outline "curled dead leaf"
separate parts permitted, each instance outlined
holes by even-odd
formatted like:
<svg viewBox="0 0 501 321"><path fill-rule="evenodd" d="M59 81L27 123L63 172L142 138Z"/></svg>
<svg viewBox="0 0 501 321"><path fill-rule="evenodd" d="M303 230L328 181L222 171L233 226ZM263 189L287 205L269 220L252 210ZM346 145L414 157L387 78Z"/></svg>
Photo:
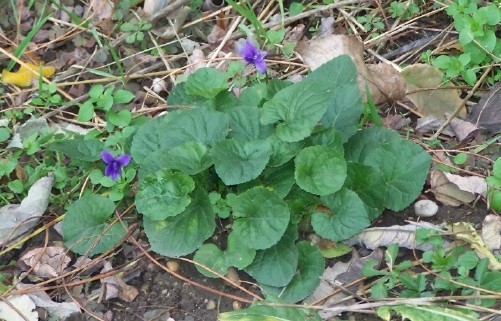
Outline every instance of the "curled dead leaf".
<svg viewBox="0 0 501 321"><path fill-rule="evenodd" d="M46 248L38 248L30 250L21 256L20 262L28 268L33 268L33 273L39 277L44 278L49 278L56 277L62 274L64 270L72 259L66 254L66 249L62 247L51 246Z"/></svg>
<svg viewBox="0 0 501 321"><path fill-rule="evenodd" d="M474 201L476 197L473 193L460 189L457 185L450 181L447 177L443 172L436 170L432 170L430 176L430 183L431 187L429 191L433 193L436 199L445 205L458 206L469 203Z"/></svg>

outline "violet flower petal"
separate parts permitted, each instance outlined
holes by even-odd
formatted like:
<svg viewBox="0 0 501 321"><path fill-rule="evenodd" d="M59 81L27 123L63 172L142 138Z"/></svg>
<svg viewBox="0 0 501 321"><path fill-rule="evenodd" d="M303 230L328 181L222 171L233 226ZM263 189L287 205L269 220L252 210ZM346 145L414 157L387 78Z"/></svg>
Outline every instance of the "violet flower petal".
<svg viewBox="0 0 501 321"><path fill-rule="evenodd" d="M260 59L262 60L256 61L255 65L257 70L261 73L265 73L266 71L266 61L265 63L264 59Z"/></svg>
<svg viewBox="0 0 501 321"><path fill-rule="evenodd" d="M101 153L101 157L102 159L106 164L110 164L115 161L115 157L109 152L108 151L104 151Z"/></svg>
<svg viewBox="0 0 501 321"><path fill-rule="evenodd" d="M129 154L123 154L115 159L115 160L121 167L125 167L126 166L130 163L131 157Z"/></svg>

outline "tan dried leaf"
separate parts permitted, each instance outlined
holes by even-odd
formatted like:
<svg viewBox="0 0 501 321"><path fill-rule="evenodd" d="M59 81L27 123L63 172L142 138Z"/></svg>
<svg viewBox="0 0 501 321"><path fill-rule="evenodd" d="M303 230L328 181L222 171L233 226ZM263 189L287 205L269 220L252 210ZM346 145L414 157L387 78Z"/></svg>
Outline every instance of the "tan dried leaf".
<svg viewBox="0 0 501 321"><path fill-rule="evenodd" d="M20 257L20 261L26 266L33 269L33 273L39 277L44 278L49 278L56 277L62 274L72 259L66 254L66 249L59 247L51 246L46 248L38 248L30 250Z"/></svg>
<svg viewBox="0 0 501 321"><path fill-rule="evenodd" d="M458 206L472 202L476 199L475 195L469 192L461 190L457 185L449 181L446 175L442 172L437 170L432 170L430 176L431 176L430 181L431 186L430 190L435 196L437 200L446 205Z"/></svg>
<svg viewBox="0 0 501 321"><path fill-rule="evenodd" d="M443 73L437 68L433 66L425 64L416 64L405 67L400 73L407 83L407 98L409 98L421 114L425 115L432 115L439 119L443 119L446 113L451 114L462 104L462 100L457 89L447 89L448 85L443 83ZM466 116L466 109L463 105L458 115L463 118Z"/></svg>

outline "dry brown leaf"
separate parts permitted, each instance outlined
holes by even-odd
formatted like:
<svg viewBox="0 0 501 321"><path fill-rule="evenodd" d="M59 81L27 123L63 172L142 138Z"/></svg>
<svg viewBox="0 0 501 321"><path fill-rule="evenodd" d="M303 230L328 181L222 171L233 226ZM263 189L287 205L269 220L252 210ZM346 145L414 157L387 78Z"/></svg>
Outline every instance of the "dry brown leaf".
<svg viewBox="0 0 501 321"><path fill-rule="evenodd" d="M327 267L324 272L321 278L320 284L310 296L304 300L305 303L310 304L320 301L323 307L332 307L341 305L346 306L356 303L353 299L347 300L348 295L342 291L336 294L332 295L332 293L339 290L340 286L344 286L362 278L362 267L370 260L375 260L377 263L375 268L378 268L382 261L383 257L383 252L381 249L377 249L369 255L361 258L357 251L353 250L351 260L346 263L339 261L335 263L333 267ZM337 314L326 310L322 310L318 312L320 316L324 320L332 317ZM356 284L348 288L351 292L357 292Z"/></svg>
<svg viewBox="0 0 501 321"><path fill-rule="evenodd" d="M94 0L92 1L91 2L91 8L95 18L99 21L104 20L111 19L114 10L113 6L113 2L109 0Z"/></svg>
<svg viewBox="0 0 501 321"><path fill-rule="evenodd" d="M497 215L488 214L485 218L482 223L481 236L489 250L500 250L501 246L501 217Z"/></svg>
<svg viewBox="0 0 501 321"><path fill-rule="evenodd" d="M462 176L454 174L448 173L444 173L448 180L458 186L461 190L475 194L481 195L485 197L487 190L487 184L484 178L476 176Z"/></svg>
<svg viewBox="0 0 501 321"><path fill-rule="evenodd" d="M434 116L432 115L428 115L418 119L417 122L415 130L419 133L422 134L439 129L445 121L445 119L438 119ZM451 129L449 125L442 130L442 134L452 137L454 136L454 132Z"/></svg>
<svg viewBox="0 0 501 321"><path fill-rule="evenodd" d="M495 134L501 131L501 82L500 82L491 87L488 93L483 95L479 102L472 108L470 113L466 118L477 126L486 131L487 134Z"/></svg>
<svg viewBox="0 0 501 321"><path fill-rule="evenodd" d="M437 68L433 66L425 64L416 64L405 67L400 74L404 77L407 84L407 96L416 107L421 114L425 115L432 115L439 119L443 119L446 113L452 114L462 102L457 89L443 89L447 87L443 82L443 73ZM466 108L463 106L458 115L463 118L466 116Z"/></svg>
<svg viewBox="0 0 501 321"><path fill-rule="evenodd" d="M390 244L397 243L401 247L411 249L423 250L424 251L432 249L432 244L418 244L415 240L415 231L419 228L427 228L439 230L439 227L430 223L424 222L418 222L420 223L401 226L397 225L389 227L379 227L366 229L359 234L344 242L346 244L351 246L357 244L362 244L367 248L373 250L380 247L386 246Z"/></svg>
<svg viewBox="0 0 501 321"><path fill-rule="evenodd" d="M459 141L462 142L467 139L473 138L478 132L478 127L470 122L455 117L451 120L450 125L449 125L452 130Z"/></svg>
<svg viewBox="0 0 501 321"><path fill-rule="evenodd" d="M54 176L48 176L42 178L35 182L29 190L27 195L20 204L11 204L3 206L0 210L0 222L3 222L0 226L0 245L6 244L10 244L15 241L18 237L31 230L38 222L48 206L50 194L54 180Z"/></svg>
<svg viewBox="0 0 501 321"><path fill-rule="evenodd" d="M31 292L27 294L29 297L35 304L37 308L41 308L47 311L51 317L56 317L57 320L65 320L67 321L69 316L74 313L80 313L80 306L75 302L58 302L52 301L51 297L45 292L41 291L37 291L35 292ZM21 289L32 288L34 284L16 283L16 289ZM72 289L72 290L76 287L73 287Z"/></svg>
<svg viewBox="0 0 501 321"><path fill-rule="evenodd" d="M66 249L61 247L51 246L46 248L38 248L30 250L21 256L20 262L26 266L26 270L33 268L33 273L39 277L44 278L49 278L56 277L62 274L64 270L72 259L66 254Z"/></svg>
<svg viewBox="0 0 501 321"><path fill-rule="evenodd" d="M430 183L431 187L429 191L430 191L434 194L436 199L445 205L458 206L472 202L476 199L475 195L469 192L461 190L457 185L449 181L446 175L442 172L437 170L432 170L430 176Z"/></svg>
<svg viewBox="0 0 501 321"><path fill-rule="evenodd" d="M400 114L390 114L384 118L383 119L383 126L394 130L398 130L408 125L411 121L410 119Z"/></svg>
<svg viewBox="0 0 501 321"><path fill-rule="evenodd" d="M135 287L128 285L125 282L119 275L115 274L115 275L101 279L101 281L106 287L106 299L119 298L127 302L131 302L138 296L139 292ZM106 261L102 270L101 269L101 273L104 273L113 270L112 264Z"/></svg>
<svg viewBox="0 0 501 321"><path fill-rule="evenodd" d="M362 94L363 101L367 101L366 92L367 85L375 105L400 99L405 96L405 81L394 68L386 64L370 65L366 66L363 57L363 44L353 37L342 35L331 35L323 38L318 38L306 41L302 41L298 43L296 50L302 57L303 61L313 70L317 68L324 63L340 55L349 55L355 63L359 75L358 80L359 88Z"/></svg>
<svg viewBox="0 0 501 321"><path fill-rule="evenodd" d="M152 15L157 12L166 7L171 1L169 0L144 0L143 9L144 12L148 15Z"/></svg>

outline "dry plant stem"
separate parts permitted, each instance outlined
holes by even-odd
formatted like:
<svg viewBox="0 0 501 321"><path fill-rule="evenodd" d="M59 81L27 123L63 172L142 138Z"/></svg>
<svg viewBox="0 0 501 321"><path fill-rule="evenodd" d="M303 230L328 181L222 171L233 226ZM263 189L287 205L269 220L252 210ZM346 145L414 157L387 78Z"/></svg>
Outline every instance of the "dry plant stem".
<svg viewBox="0 0 501 321"><path fill-rule="evenodd" d="M10 246L0 251L0 257L14 249L19 247L24 243L35 236L43 232L52 226L61 221L64 217L65 216L61 216L59 217L47 224L39 228L23 238L18 241Z"/></svg>
<svg viewBox="0 0 501 321"><path fill-rule="evenodd" d="M450 123L455 116L456 116L466 103L473 95L483 82L490 72L494 66L490 65L491 66L487 67L485 71L477 82L472 89L468 94L462 101L461 103L456 109L447 119L437 131L436 133L426 140L430 140L432 141L436 139L441 133Z"/></svg>
<svg viewBox="0 0 501 321"><path fill-rule="evenodd" d="M207 63L206 66L209 67L212 62L214 58L218 57L219 53L226 43L231 37L232 33L235 31L242 19L242 17L238 16L232 24L228 30L228 31L215 51L210 55Z"/></svg>
<svg viewBox="0 0 501 321"><path fill-rule="evenodd" d="M218 295L227 297L231 299L246 303L251 303L254 301L247 299L229 294L216 290L195 282L167 268L157 260L150 255L147 250L146 250L139 244L135 238L131 236L129 239L139 248L148 259L163 270L183 281L192 285L200 288L207 291ZM235 284L230 280L229 280L223 276L220 276L226 281L231 284L247 293L252 294L252 296L256 298L256 295L244 288ZM257 297L259 300L263 300L261 298ZM218 273L212 272L216 274Z"/></svg>
<svg viewBox="0 0 501 321"><path fill-rule="evenodd" d="M353 16L353 15L348 13L344 10L340 8L339 7L339 11L343 16L345 20L348 24L352 30L352 31L357 38L363 43L363 38L362 40L361 34L365 33L365 30L362 24L359 23ZM356 27L358 27L358 28L361 32L358 31Z"/></svg>
<svg viewBox="0 0 501 321"><path fill-rule="evenodd" d="M386 41L387 38L388 40L389 35L393 35L398 34L398 33L411 27L412 24L418 20L424 17L428 17L433 15L441 11L445 10L445 7L442 7L433 11L423 14L412 19L407 21L399 26L384 33L380 35L379 36L369 40L364 44L369 45L374 45L380 41Z"/></svg>
<svg viewBox="0 0 501 321"><path fill-rule="evenodd" d="M407 304L409 305L428 306L432 306L434 302L447 301L452 301L451 304L458 300L463 300L474 297L481 299L491 298L495 298L499 299L499 296L440 296L438 297L431 297L417 298L401 299L395 298L387 299L383 299L379 302L356 304L349 306L334 307L330 308L320 307L308 307L310 308L332 312L337 314L345 312L362 312L365 310L377 308L385 306L391 306ZM484 308L472 305L471 308L477 309L485 311ZM501 311L497 311L492 309L487 310L487 311L499 314L501 314Z"/></svg>
<svg viewBox="0 0 501 321"><path fill-rule="evenodd" d="M91 261L71 271L69 271L55 278L40 282L28 288L18 289L12 291L11 295L18 295L30 293L39 291L43 291L61 288L63 286L59 285L42 287L44 285L52 283L58 280L64 279L66 277L71 277L89 267L94 263L103 259L107 257L122 245L134 232L138 228L138 224L134 224L129 227L127 234L111 249L95 258ZM75 286L98 280L107 277L112 276L121 272L120 270L114 270L103 273L81 280L71 282L64 285L68 286Z"/></svg>

